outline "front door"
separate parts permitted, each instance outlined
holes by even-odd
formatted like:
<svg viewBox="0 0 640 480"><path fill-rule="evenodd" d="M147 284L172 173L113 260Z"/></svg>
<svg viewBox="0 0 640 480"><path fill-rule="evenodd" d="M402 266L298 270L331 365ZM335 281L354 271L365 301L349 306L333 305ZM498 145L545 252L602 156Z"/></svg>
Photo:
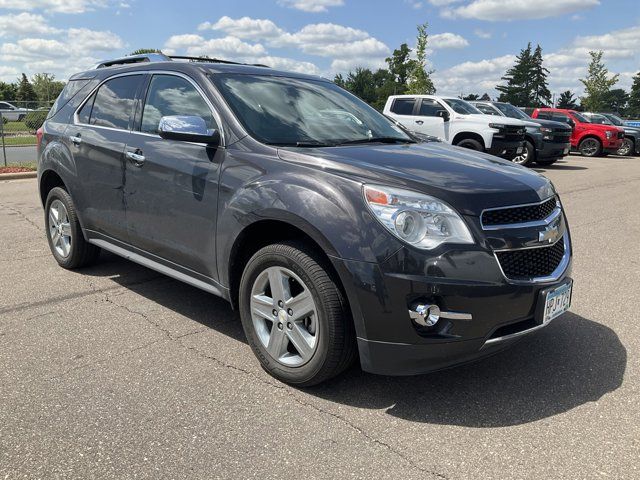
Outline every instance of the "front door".
<svg viewBox="0 0 640 480"><path fill-rule="evenodd" d="M127 177L125 189L129 237L132 245L151 254L190 270L214 279L218 276L215 268L215 230L217 210L219 172L224 154L224 147L211 148L203 144L162 139L158 134L158 125L163 116L186 115L203 117L209 129L219 129L211 106L194 82L182 76L171 74L156 74L151 77L146 94L141 119L125 149Z"/></svg>
<svg viewBox="0 0 640 480"><path fill-rule="evenodd" d="M444 140L449 140L447 133L448 131L448 124L442 116L447 114L447 110L434 99L422 98L416 108L414 120L416 127L416 131L422 133L440 138Z"/></svg>
<svg viewBox="0 0 640 480"><path fill-rule="evenodd" d="M74 193L74 199L86 229L104 234L122 241L127 241L127 225L125 216L124 175L124 150L129 140L137 93L142 84L143 75L137 74L116 77L105 82L85 101L78 112L75 121L65 130L65 140L74 160L78 181L83 187Z"/></svg>

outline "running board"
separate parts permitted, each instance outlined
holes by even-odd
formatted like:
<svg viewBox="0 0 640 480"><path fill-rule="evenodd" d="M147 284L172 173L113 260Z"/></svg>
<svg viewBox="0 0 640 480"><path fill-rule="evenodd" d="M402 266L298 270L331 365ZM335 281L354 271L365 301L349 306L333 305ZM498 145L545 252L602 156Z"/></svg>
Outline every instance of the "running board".
<svg viewBox="0 0 640 480"><path fill-rule="evenodd" d="M172 268L121 247L115 245L107 241L101 239L89 238L89 243L93 244L107 251L151 269L170 277L183 282L217 296L227 299L227 296L217 287Z"/></svg>

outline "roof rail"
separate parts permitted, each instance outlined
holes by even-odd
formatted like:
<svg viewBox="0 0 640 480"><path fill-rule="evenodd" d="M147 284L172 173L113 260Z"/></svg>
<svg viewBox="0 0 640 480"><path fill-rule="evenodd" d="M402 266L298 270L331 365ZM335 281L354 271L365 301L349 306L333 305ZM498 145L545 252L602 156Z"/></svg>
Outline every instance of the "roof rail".
<svg viewBox="0 0 640 480"><path fill-rule="evenodd" d="M270 68L266 65L260 64L250 64L209 57L180 56L169 56L170 59L181 60L187 60L193 62L214 63L218 63L236 65L247 65Z"/></svg>
<svg viewBox="0 0 640 480"><path fill-rule="evenodd" d="M105 68L108 67L125 65L138 63L151 62L160 62L171 61L171 58L161 53L151 53L147 54L134 55L100 62L93 67L93 69Z"/></svg>

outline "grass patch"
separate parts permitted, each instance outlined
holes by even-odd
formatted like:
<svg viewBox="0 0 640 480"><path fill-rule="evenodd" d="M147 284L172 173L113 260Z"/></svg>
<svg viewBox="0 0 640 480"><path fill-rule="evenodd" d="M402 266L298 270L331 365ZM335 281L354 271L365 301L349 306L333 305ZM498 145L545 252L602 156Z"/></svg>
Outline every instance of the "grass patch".
<svg viewBox="0 0 640 480"><path fill-rule="evenodd" d="M29 135L27 136L14 136L4 137L3 141L6 146L17 146L36 145L36 135ZM0 144L1 146L1 141Z"/></svg>

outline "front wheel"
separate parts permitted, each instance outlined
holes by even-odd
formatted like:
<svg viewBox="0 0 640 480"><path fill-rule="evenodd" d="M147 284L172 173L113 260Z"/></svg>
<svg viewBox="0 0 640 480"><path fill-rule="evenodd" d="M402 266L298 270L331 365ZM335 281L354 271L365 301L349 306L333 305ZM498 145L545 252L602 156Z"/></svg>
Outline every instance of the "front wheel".
<svg viewBox="0 0 640 480"><path fill-rule="evenodd" d="M634 151L634 144L633 140L630 139L625 137L621 146L617 151L616 154L620 156L627 156L631 155Z"/></svg>
<svg viewBox="0 0 640 480"><path fill-rule="evenodd" d="M516 163L523 166L528 166L532 164L535 160L535 149L534 145L530 142L526 140L523 152L519 155L515 156L512 160L512 162Z"/></svg>
<svg viewBox="0 0 640 480"><path fill-rule="evenodd" d="M581 141L578 148L582 156L589 157L594 157L602 155L602 144L599 140L595 138L590 137Z"/></svg>
<svg viewBox="0 0 640 480"><path fill-rule="evenodd" d="M477 151L483 151L484 149L482 144L478 141L474 139L464 139L462 140L457 142L456 145L457 146Z"/></svg>
<svg viewBox="0 0 640 480"><path fill-rule="evenodd" d="M355 357L355 336L347 302L326 260L313 250L294 242L269 245L259 250L247 263L240 284L239 299L241 320L248 342L265 370L280 381L299 386L310 386L326 380L338 374L349 366Z"/></svg>

